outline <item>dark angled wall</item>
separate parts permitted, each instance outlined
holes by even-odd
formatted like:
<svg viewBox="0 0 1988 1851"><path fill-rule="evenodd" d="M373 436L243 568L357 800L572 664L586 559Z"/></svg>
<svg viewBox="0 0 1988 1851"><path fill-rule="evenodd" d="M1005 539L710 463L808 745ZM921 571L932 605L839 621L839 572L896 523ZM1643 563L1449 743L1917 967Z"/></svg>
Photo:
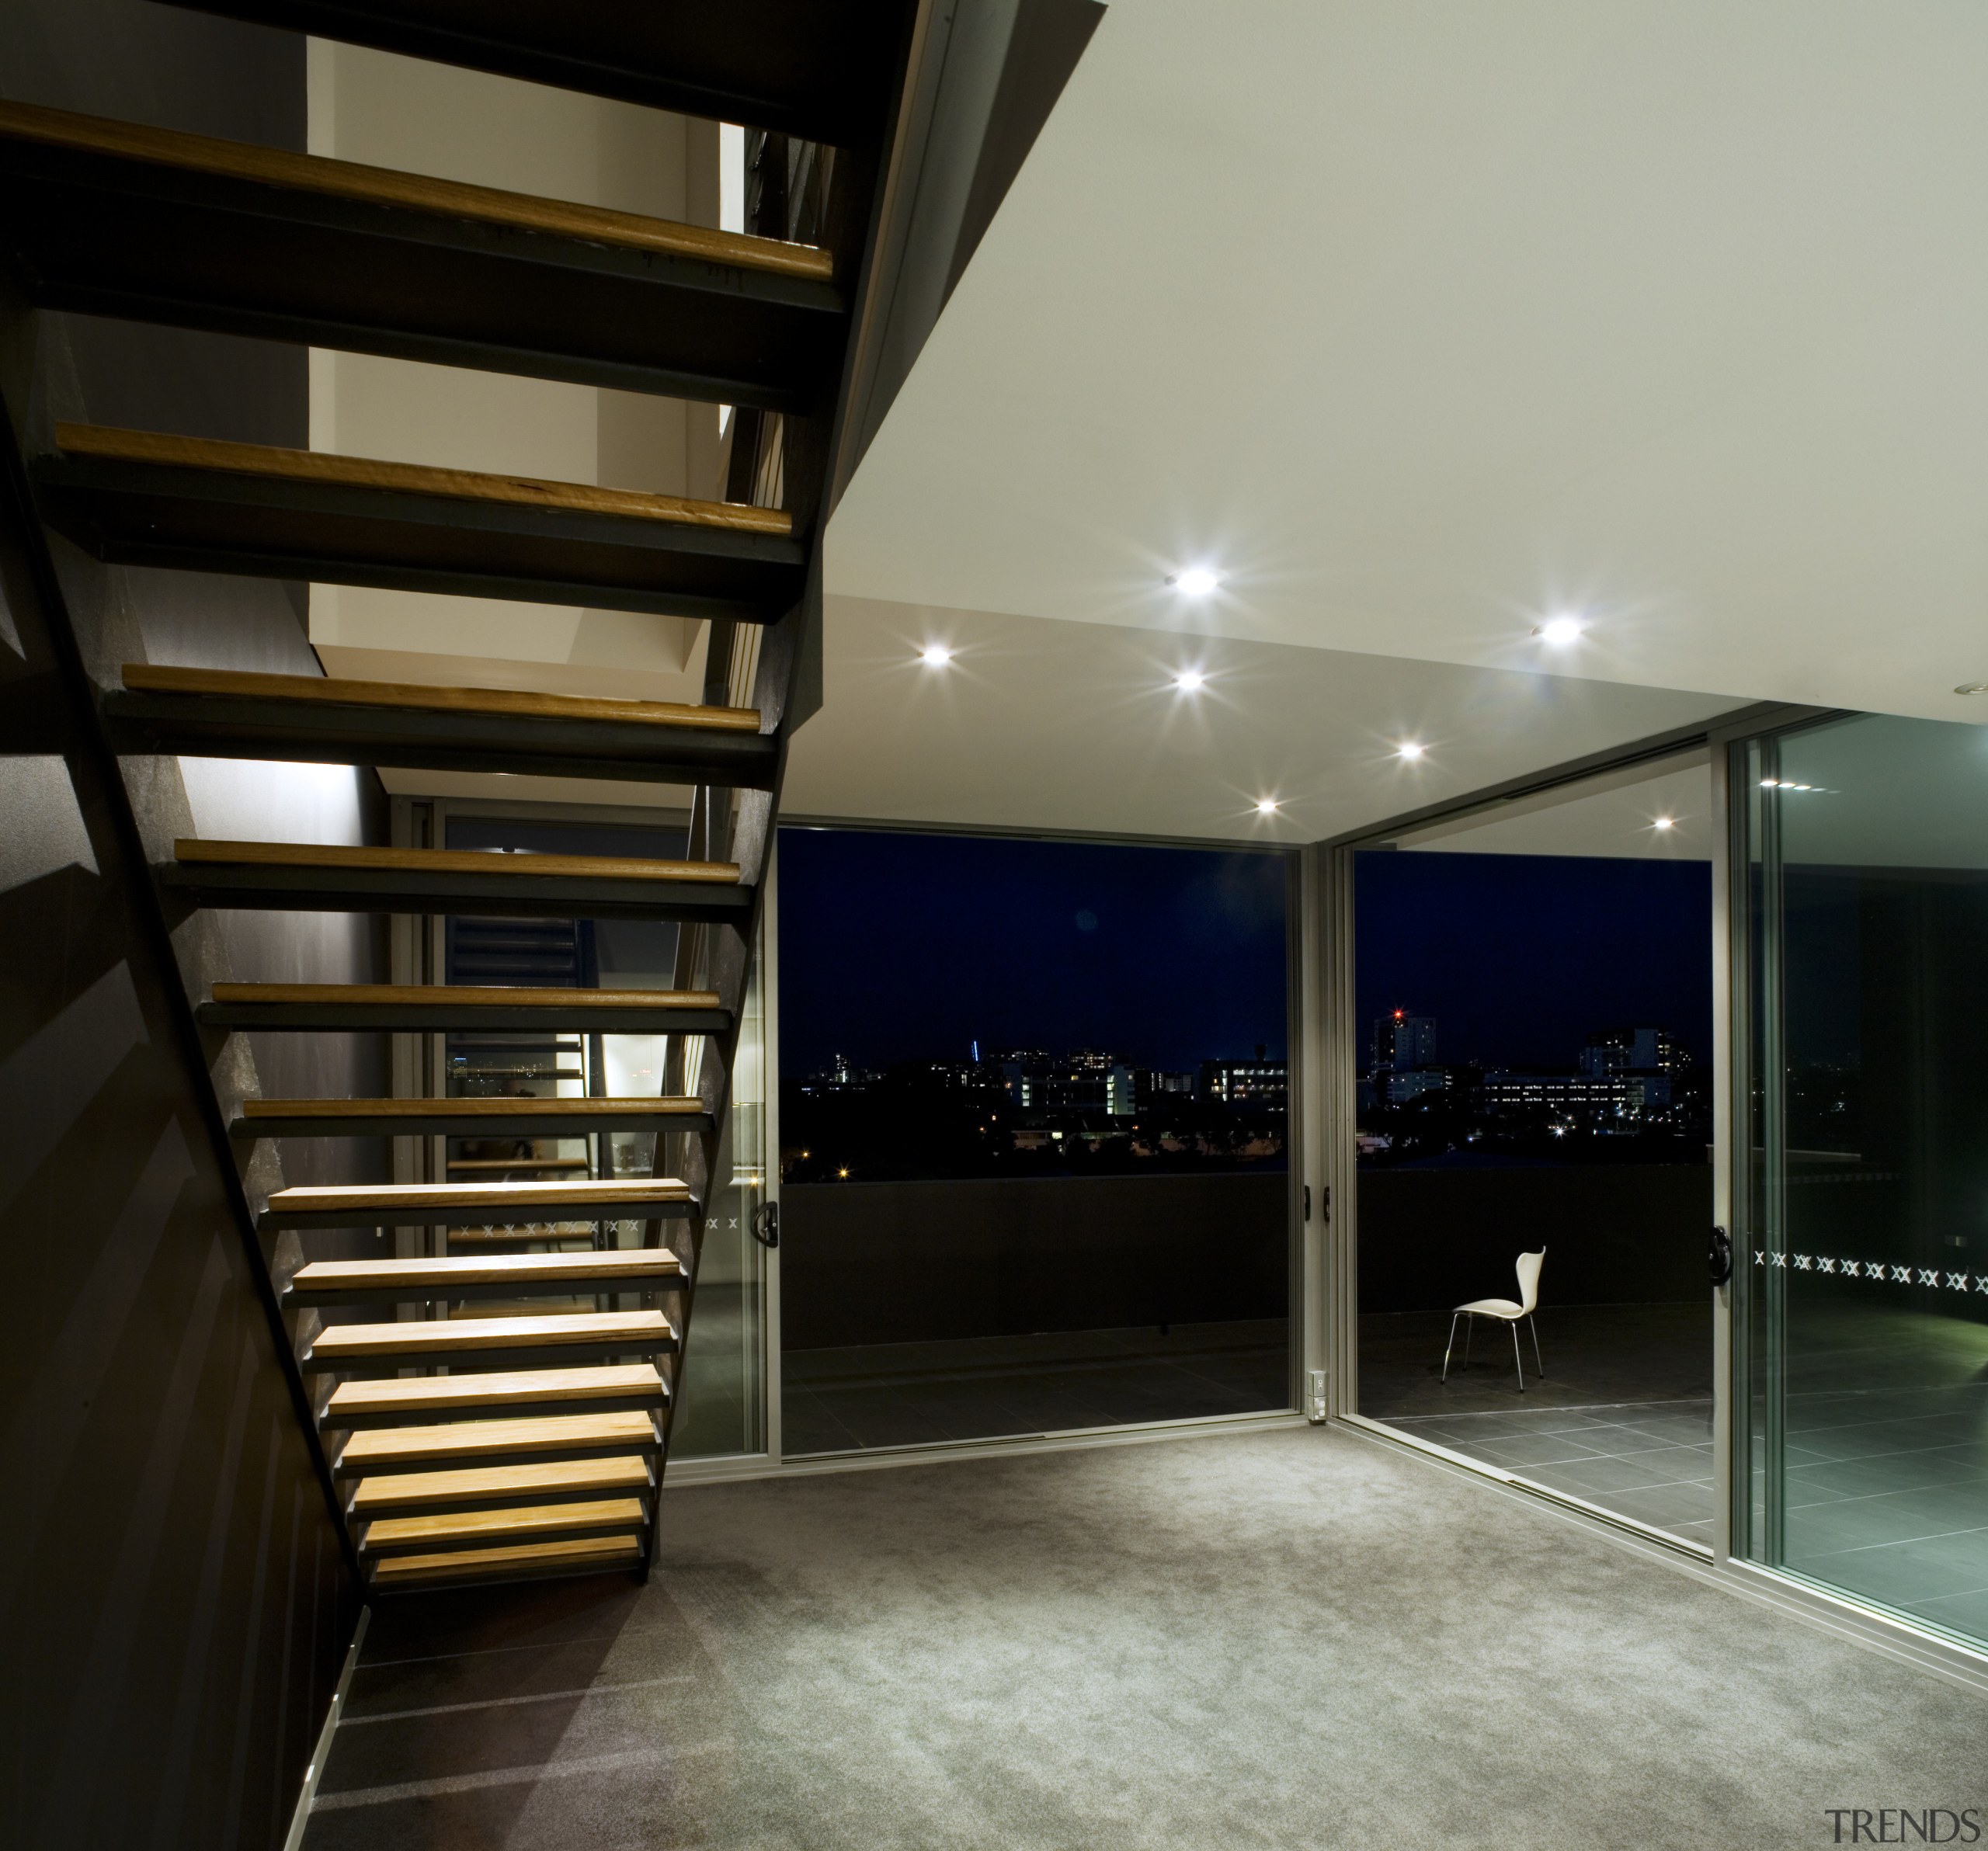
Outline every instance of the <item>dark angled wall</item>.
<svg viewBox="0 0 1988 1851"><path fill-rule="evenodd" d="M380 799L370 773L198 761L108 761L92 732L89 689L130 660L315 673L301 586L101 568L58 540L38 558L11 460L0 510L0 1224L8 1274L0 1349L0 1814L9 1841L40 1846L280 1845L356 1618L357 1601L283 1357L201 1065L210 1057L223 1096L381 1091L381 1050L354 1037L259 1037L202 1049L189 1037L186 998L219 977L353 981L379 972L374 929L366 920L270 914L194 917L165 939L144 870L181 834L353 842L378 829ZM7 0L0 7L0 96L301 149L306 89L302 40L138 0ZM308 441L307 358L300 350L80 318L26 315L9 290L0 321L0 380L14 436L31 453L61 418L297 446ZM259 1151L250 1188L377 1176L384 1155L362 1145Z"/></svg>

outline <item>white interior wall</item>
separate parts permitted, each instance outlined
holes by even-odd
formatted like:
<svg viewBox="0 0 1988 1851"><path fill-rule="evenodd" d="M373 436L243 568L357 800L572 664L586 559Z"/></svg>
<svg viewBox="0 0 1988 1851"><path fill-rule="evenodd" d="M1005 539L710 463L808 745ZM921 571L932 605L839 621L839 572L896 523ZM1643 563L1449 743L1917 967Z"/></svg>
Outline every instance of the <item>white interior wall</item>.
<svg viewBox="0 0 1988 1851"><path fill-rule="evenodd" d="M718 126L656 111L315 39L309 43L309 147L313 154L713 226L719 216ZM311 446L342 453L718 498L718 426L717 407L497 373L315 350L311 366ZM313 587L311 637L331 674L695 700L701 677L702 623L687 619L344 586Z"/></svg>

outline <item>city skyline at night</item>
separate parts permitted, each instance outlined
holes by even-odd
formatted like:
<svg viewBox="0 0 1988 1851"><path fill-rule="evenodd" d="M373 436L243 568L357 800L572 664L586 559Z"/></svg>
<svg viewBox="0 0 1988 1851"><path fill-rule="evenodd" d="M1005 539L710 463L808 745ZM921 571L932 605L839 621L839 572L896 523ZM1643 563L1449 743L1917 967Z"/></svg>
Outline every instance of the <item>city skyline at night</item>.
<svg viewBox="0 0 1988 1851"><path fill-rule="evenodd" d="M787 946L780 979L782 1071L792 1076L822 1073L839 1054L857 1067L881 1070L908 1061L972 1061L975 1050L1110 1048L1141 1067L1189 1070L1210 1059L1286 1057L1285 858L1239 851L791 827L780 832L780 907Z"/></svg>

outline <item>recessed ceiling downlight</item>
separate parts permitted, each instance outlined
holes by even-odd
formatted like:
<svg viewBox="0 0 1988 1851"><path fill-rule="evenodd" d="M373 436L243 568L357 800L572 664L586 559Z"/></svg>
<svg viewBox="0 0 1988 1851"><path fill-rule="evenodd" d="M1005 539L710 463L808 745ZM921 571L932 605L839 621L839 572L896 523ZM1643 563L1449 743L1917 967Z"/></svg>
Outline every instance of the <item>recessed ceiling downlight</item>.
<svg viewBox="0 0 1988 1851"><path fill-rule="evenodd" d="M1586 625L1577 617L1566 613L1552 617L1534 629L1532 634L1552 645L1566 646L1578 640L1583 633Z"/></svg>
<svg viewBox="0 0 1988 1851"><path fill-rule="evenodd" d="M920 659L928 667L937 668L947 665L952 661L952 652L949 648L941 644L933 643L926 645L921 652Z"/></svg>
<svg viewBox="0 0 1988 1851"><path fill-rule="evenodd" d="M1205 596L1215 591L1221 583L1219 575L1207 567L1197 565L1186 568L1170 576L1167 582L1184 595L1192 597Z"/></svg>

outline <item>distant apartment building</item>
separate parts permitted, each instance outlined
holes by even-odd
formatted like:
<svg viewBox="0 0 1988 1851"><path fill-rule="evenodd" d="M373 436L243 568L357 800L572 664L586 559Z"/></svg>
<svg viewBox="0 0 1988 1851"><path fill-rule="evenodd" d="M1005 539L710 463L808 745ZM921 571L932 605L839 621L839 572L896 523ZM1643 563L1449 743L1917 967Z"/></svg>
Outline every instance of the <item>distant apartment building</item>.
<svg viewBox="0 0 1988 1851"><path fill-rule="evenodd" d="M1192 1097L1196 1089L1197 1075L1193 1070L1179 1071L1141 1068L1134 1070L1132 1076L1136 1099L1142 1109L1165 1101L1169 1098Z"/></svg>
<svg viewBox="0 0 1988 1851"><path fill-rule="evenodd" d="M1371 1083L1374 1096L1378 1101L1390 1105L1402 1105L1430 1094L1443 1092L1449 1083L1449 1075L1444 1069L1423 1068L1404 1071L1380 1070L1374 1075Z"/></svg>
<svg viewBox="0 0 1988 1851"><path fill-rule="evenodd" d="M1623 1120L1639 1120L1670 1103L1671 1088L1669 1076L1658 1074L1618 1074L1538 1075L1496 1071L1486 1074L1479 1088L1479 1103L1487 1111L1545 1110L1553 1113L1591 1118L1597 1116Z"/></svg>
<svg viewBox="0 0 1988 1851"><path fill-rule="evenodd" d="M1393 1010L1374 1022L1370 1043L1371 1071L1377 1073L1384 1070L1404 1071L1434 1068L1437 1056L1437 1023L1434 1018L1413 1016L1402 1009Z"/></svg>
<svg viewBox="0 0 1988 1851"><path fill-rule="evenodd" d="M1590 1033L1580 1056L1580 1071L1594 1076L1613 1073L1676 1073L1691 1063L1688 1052L1678 1045L1667 1030L1656 1027L1611 1028Z"/></svg>
<svg viewBox="0 0 1988 1851"><path fill-rule="evenodd" d="M1265 1059L1265 1050L1260 1047L1255 1059L1249 1061L1204 1061L1201 1065L1198 1093L1204 1099L1232 1106L1247 1104L1284 1108L1288 1095L1288 1063Z"/></svg>

